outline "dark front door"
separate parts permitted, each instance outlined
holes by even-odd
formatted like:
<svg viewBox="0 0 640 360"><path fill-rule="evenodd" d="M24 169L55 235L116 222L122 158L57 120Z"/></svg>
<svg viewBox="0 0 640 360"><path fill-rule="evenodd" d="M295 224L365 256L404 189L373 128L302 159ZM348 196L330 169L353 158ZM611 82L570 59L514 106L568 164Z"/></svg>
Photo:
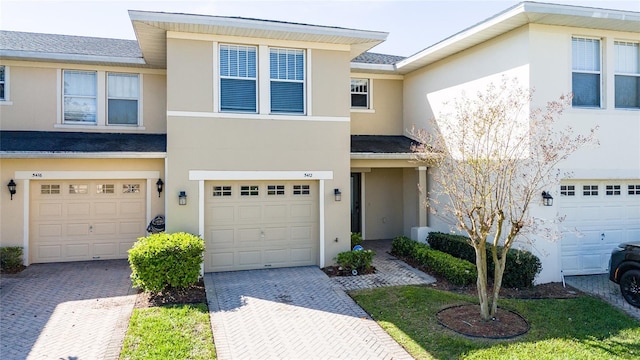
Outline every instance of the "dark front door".
<svg viewBox="0 0 640 360"><path fill-rule="evenodd" d="M351 189L351 233L362 233L361 222L361 173L351 173L350 183Z"/></svg>

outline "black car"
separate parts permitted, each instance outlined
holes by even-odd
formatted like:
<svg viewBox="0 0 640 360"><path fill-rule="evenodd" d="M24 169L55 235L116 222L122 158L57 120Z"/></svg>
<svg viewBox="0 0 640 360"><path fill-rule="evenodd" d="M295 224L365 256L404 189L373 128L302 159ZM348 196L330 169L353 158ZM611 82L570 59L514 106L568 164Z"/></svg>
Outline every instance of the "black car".
<svg viewBox="0 0 640 360"><path fill-rule="evenodd" d="M614 282L620 285L621 292L626 301L633 306L640 308L640 242L634 242L632 243L621 243L616 249L612 250L609 265L609 279Z"/></svg>

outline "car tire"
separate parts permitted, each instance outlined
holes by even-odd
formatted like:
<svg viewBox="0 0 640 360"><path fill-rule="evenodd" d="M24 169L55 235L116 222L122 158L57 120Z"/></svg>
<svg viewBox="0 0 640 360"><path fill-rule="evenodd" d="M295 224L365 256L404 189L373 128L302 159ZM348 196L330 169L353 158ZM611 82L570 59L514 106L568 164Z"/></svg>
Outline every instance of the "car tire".
<svg viewBox="0 0 640 360"><path fill-rule="evenodd" d="M635 307L640 307L640 270L627 270L629 271L624 272L620 279L620 289L623 296L628 303Z"/></svg>

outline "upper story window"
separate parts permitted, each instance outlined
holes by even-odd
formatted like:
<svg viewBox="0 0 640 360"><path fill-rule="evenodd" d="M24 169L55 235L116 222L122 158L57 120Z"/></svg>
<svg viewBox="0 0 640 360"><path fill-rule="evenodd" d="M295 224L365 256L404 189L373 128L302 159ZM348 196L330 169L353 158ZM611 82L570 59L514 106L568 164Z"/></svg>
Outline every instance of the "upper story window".
<svg viewBox="0 0 640 360"><path fill-rule="evenodd" d="M137 74L108 73L107 78L108 108L107 123L110 125L137 125L139 113L139 78Z"/></svg>
<svg viewBox="0 0 640 360"><path fill-rule="evenodd" d="M640 63L639 59L640 55L639 44L634 42L614 41L615 57L615 108L640 108Z"/></svg>
<svg viewBox="0 0 640 360"><path fill-rule="evenodd" d="M305 54L303 50L295 49L270 48L270 83L271 113L281 113L304 114L305 84Z"/></svg>
<svg viewBox="0 0 640 360"><path fill-rule="evenodd" d="M63 106L64 122L71 122L94 123L96 122L97 99L96 98L97 90L96 71L75 71L65 70L63 73Z"/></svg>
<svg viewBox="0 0 640 360"><path fill-rule="evenodd" d="M220 107L221 111L239 112L257 112L257 50L254 46L220 45L219 53L220 67Z"/></svg>
<svg viewBox="0 0 640 360"><path fill-rule="evenodd" d="M572 37L572 86L573 96L572 105L575 107L600 107L601 101L601 65L600 40L591 38Z"/></svg>
<svg viewBox="0 0 640 360"><path fill-rule="evenodd" d="M351 79L351 107L356 108L369 109L370 105L369 86L369 79Z"/></svg>
<svg viewBox="0 0 640 360"><path fill-rule="evenodd" d="M6 99L5 91L6 83L5 66L1 65L0 66L0 101L4 101L8 99Z"/></svg>

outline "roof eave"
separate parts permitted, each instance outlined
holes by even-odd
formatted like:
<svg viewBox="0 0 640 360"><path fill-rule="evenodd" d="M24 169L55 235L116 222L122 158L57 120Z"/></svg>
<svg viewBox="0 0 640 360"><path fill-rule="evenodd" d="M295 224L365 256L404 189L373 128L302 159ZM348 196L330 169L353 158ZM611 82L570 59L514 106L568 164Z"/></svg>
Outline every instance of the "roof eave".
<svg viewBox="0 0 640 360"><path fill-rule="evenodd" d="M163 159L167 157L166 152L54 152L32 151L0 151L0 159L39 159L43 158L48 159Z"/></svg>
<svg viewBox="0 0 640 360"><path fill-rule="evenodd" d="M378 73L393 74L397 73L395 65L387 64L375 64L367 63L351 62L351 71L358 71L374 73Z"/></svg>
<svg viewBox="0 0 640 360"><path fill-rule="evenodd" d="M76 63L99 64L107 64L133 66L143 66L147 65L143 58L131 57L121 57L107 56L89 55L73 54L55 53L37 52L10 50L0 50L0 58L6 59L32 61L45 61L68 62Z"/></svg>
<svg viewBox="0 0 640 360"><path fill-rule="evenodd" d="M416 157L414 153L371 153L360 152L356 153L351 153L349 157L353 160L415 160Z"/></svg>

